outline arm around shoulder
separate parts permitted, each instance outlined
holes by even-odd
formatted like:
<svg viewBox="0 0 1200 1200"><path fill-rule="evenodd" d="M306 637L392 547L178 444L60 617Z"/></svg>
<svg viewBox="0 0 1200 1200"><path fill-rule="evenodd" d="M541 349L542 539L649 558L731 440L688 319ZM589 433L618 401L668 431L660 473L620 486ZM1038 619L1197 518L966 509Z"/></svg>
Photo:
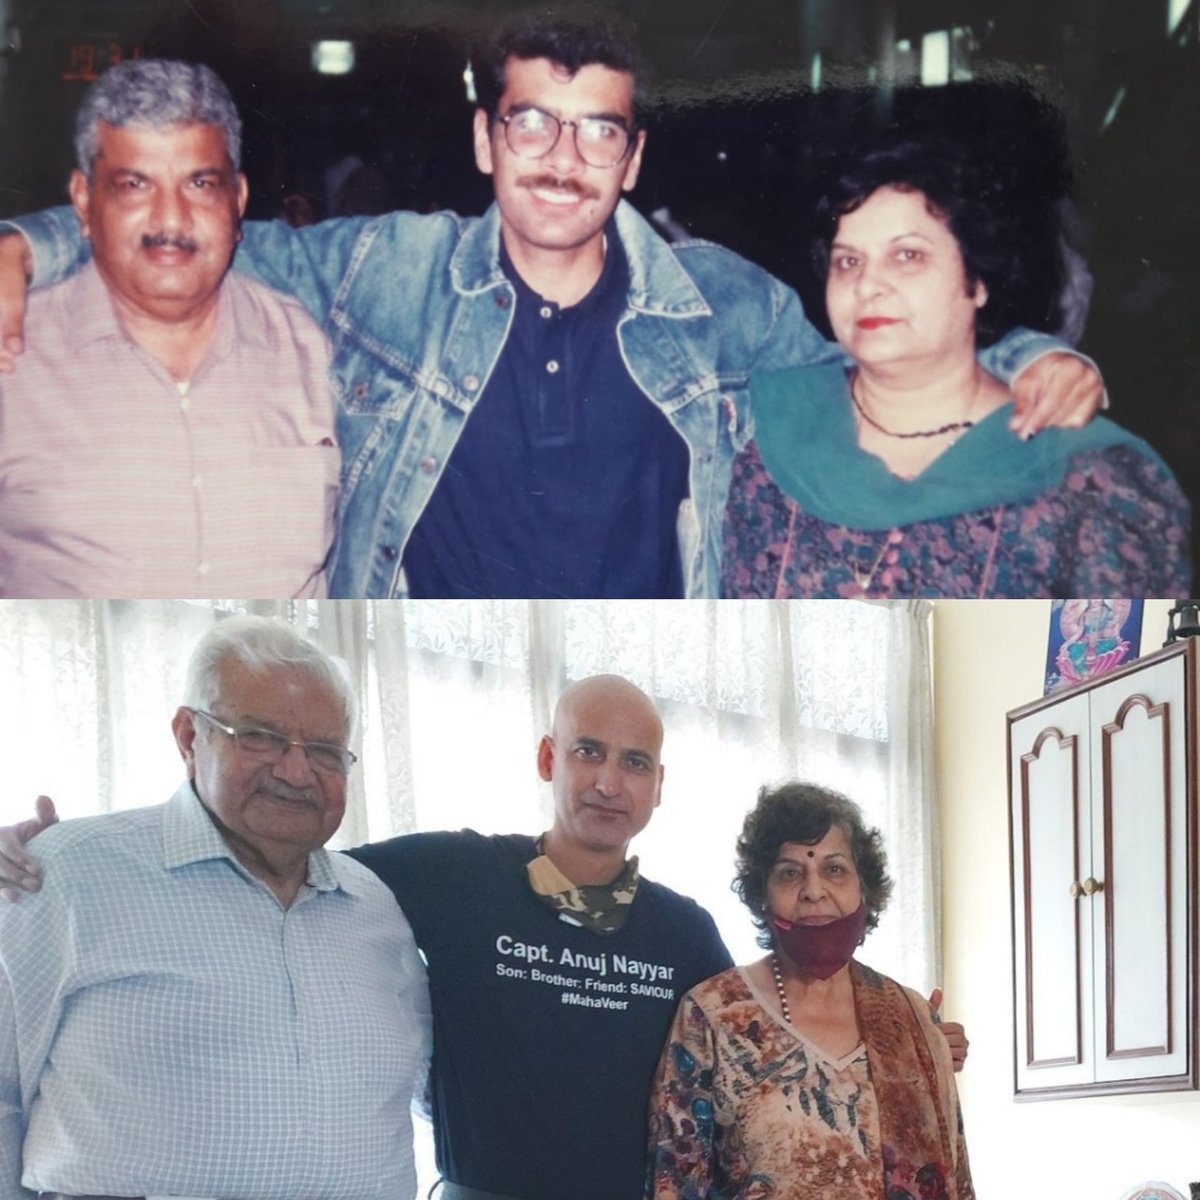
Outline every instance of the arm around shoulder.
<svg viewBox="0 0 1200 1200"><path fill-rule="evenodd" d="M25 304L29 277L32 271L32 259L27 242L16 230L0 231L0 370L11 370L13 357L23 351L23 329Z"/></svg>
<svg viewBox="0 0 1200 1200"><path fill-rule="evenodd" d="M73 210L65 206L0 222L0 371L13 371L16 357L24 349L24 325L27 293L30 287L38 288L62 281L90 259L90 246L81 236L79 222Z"/></svg>
<svg viewBox="0 0 1200 1200"><path fill-rule="evenodd" d="M848 363L849 359L837 343L827 340L807 316L800 298L795 291L764 271L762 273L770 283L771 317L752 367L755 372L784 370L792 368Z"/></svg>
<svg viewBox="0 0 1200 1200"><path fill-rule="evenodd" d="M421 308L428 286L448 287L447 268L467 222L449 213L426 214L398 211L379 216L334 218L296 229L281 220L244 223L233 265L271 287L295 297L329 333L328 323L335 305L351 312L356 323L384 314L384 321L399 303Z"/></svg>
<svg viewBox="0 0 1200 1200"><path fill-rule="evenodd" d="M0 235L17 234L24 241L26 275L34 289L61 282L90 260L90 245L82 236L78 219L71 206L60 206L0 222Z"/></svg>
<svg viewBox="0 0 1200 1200"><path fill-rule="evenodd" d="M849 361L837 343L828 341L810 320L796 291L759 266L724 247L706 242L694 242L675 249L680 263L704 298L725 348L737 347L731 366L738 372L771 371Z"/></svg>
<svg viewBox="0 0 1200 1200"><path fill-rule="evenodd" d="M368 226L380 222L379 218L354 217L332 219L296 229L281 220L244 222L241 228L241 239L233 260L234 269L245 273L270 287L295 297L322 326L328 317L335 298L347 276L365 248L359 244Z"/></svg>
<svg viewBox="0 0 1200 1200"><path fill-rule="evenodd" d="M1017 327L1011 330L999 341L979 353L978 358L982 367L1011 388L1016 409L1009 425L1023 438L1029 438L1044 428L1059 427L1079 428L1087 424L1106 403L1101 375L1095 362L1054 336Z"/></svg>

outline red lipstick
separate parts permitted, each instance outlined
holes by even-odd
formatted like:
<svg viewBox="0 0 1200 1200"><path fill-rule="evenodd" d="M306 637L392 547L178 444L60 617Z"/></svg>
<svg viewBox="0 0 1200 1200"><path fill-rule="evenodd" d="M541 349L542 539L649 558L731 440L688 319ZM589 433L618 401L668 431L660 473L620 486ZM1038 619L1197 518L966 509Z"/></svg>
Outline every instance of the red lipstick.
<svg viewBox="0 0 1200 1200"><path fill-rule="evenodd" d="M897 319L882 317L869 317L857 320L856 324L860 329L869 330L875 330L892 324L899 323Z"/></svg>

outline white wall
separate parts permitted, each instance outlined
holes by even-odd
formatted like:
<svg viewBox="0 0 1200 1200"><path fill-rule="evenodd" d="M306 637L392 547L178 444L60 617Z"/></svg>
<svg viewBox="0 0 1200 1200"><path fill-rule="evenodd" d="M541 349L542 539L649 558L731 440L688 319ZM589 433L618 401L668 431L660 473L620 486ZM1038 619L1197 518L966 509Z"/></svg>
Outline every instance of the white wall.
<svg viewBox="0 0 1200 1200"><path fill-rule="evenodd" d="M1006 774L1005 712L1041 695L1050 608L1049 601L941 601L934 610L935 742L943 842L945 1009L947 1017L965 1022L971 1042L970 1057L959 1084L975 1186L982 1200L1008 1196L1073 1200L1119 1200L1134 1184L1149 1179L1165 1181L1188 1197L1188 1182L1200 1180L1200 1092L1015 1103L1012 1097L1012 986ZM1146 602L1142 646L1146 652L1162 644L1171 600Z"/></svg>

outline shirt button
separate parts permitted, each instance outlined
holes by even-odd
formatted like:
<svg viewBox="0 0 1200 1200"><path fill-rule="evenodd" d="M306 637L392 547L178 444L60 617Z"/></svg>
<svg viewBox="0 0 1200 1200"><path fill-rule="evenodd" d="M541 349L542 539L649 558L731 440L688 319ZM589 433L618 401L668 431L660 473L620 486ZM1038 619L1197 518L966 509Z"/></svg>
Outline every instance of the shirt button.
<svg viewBox="0 0 1200 1200"><path fill-rule="evenodd" d="M203 484L203 478L198 475L193 478L192 483L193 488L198 490L202 488Z"/></svg>
<svg viewBox="0 0 1200 1200"><path fill-rule="evenodd" d="M190 400L188 396L185 395L180 397L180 407L181 411L186 412L190 410Z"/></svg>
<svg viewBox="0 0 1200 1200"><path fill-rule="evenodd" d="M546 365L546 369L548 373L553 374L557 373L560 369L560 365L557 360L549 360Z"/></svg>
<svg viewBox="0 0 1200 1200"><path fill-rule="evenodd" d="M388 544L381 547L381 552L387 561L394 561L397 557L397 548L393 545Z"/></svg>
<svg viewBox="0 0 1200 1200"><path fill-rule="evenodd" d="M419 468L423 474L431 474L436 468L438 464L436 458L431 456L420 459Z"/></svg>
<svg viewBox="0 0 1200 1200"><path fill-rule="evenodd" d="M539 311L541 317L548 319L553 315L551 307L547 305L543 305Z"/></svg>
<svg viewBox="0 0 1200 1200"><path fill-rule="evenodd" d="M357 398L361 398L367 395L368 389L366 384L361 383L354 388L354 393Z"/></svg>
<svg viewBox="0 0 1200 1200"><path fill-rule="evenodd" d="M197 573L201 576L207 576L211 570L211 565L207 562L201 562L197 568Z"/></svg>
<svg viewBox="0 0 1200 1200"><path fill-rule="evenodd" d="M478 389L479 385L479 378L472 374L465 377L463 383L465 389L472 392Z"/></svg>

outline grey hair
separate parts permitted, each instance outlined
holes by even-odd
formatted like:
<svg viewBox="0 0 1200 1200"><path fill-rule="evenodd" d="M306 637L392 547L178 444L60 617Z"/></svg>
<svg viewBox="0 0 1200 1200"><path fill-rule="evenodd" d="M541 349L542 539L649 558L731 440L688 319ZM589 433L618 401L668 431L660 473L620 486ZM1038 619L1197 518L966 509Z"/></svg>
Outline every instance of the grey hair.
<svg viewBox="0 0 1200 1200"><path fill-rule="evenodd" d="M208 123L222 129L228 156L235 171L240 170L241 121L227 87L214 71L204 65L159 59L125 60L106 71L87 91L76 118L74 143L78 168L91 180L93 164L99 150L99 122L117 128L131 124L148 126L160 131L176 126Z"/></svg>
<svg viewBox="0 0 1200 1200"><path fill-rule="evenodd" d="M184 692L184 705L209 711L218 703L221 692L221 667L228 662L236 662L255 672L281 666L295 668L309 675L315 683L329 690L337 699L343 711L347 740L352 743L357 735L358 701L344 662L332 656L285 624L268 617L241 615L220 619L197 641L188 663Z"/></svg>
<svg viewBox="0 0 1200 1200"><path fill-rule="evenodd" d="M892 893L893 883L887 872L887 862L879 829L868 826L858 805L840 793L810 782L792 781L775 788L761 787L755 808L747 815L737 845L737 872L732 888L749 908L753 922L759 930L758 943L765 949L773 945L768 926L768 876L782 846L789 841L812 845L822 840L835 824L846 834L867 914L866 932L873 930Z"/></svg>

